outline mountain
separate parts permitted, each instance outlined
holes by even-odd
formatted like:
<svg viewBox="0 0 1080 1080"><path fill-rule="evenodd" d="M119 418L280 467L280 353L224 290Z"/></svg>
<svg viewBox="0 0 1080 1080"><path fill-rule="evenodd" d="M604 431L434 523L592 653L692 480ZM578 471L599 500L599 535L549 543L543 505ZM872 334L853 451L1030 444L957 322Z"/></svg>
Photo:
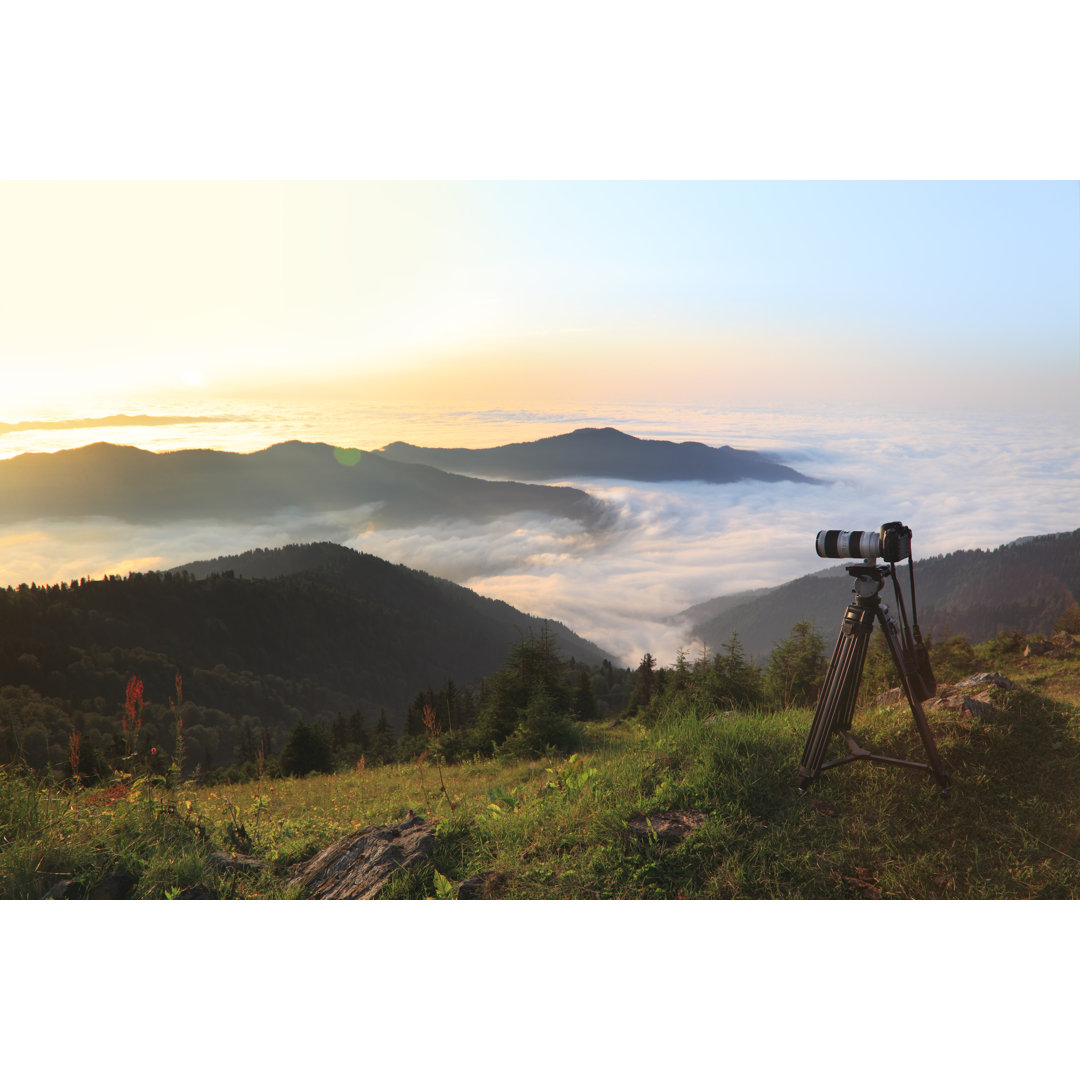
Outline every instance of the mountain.
<svg viewBox="0 0 1080 1080"><path fill-rule="evenodd" d="M249 552L171 571L0 591L0 742L24 743L26 729L42 725L41 737L54 747L65 745L76 715L88 741L104 739L118 729L127 681L133 674L144 680L146 699L156 704L148 722L164 725L163 704L176 695L175 676L182 674L185 703L185 735L213 753L206 767L228 763L244 725L265 735L275 753L298 720L325 720L360 709L369 730L385 708L391 729L399 729L406 707L424 688L476 683L499 668L514 645L547 629L565 656L590 665L614 659L560 624L547 622L450 582L330 543Z"/></svg>
<svg viewBox="0 0 1080 1080"><path fill-rule="evenodd" d="M428 465L451 472L528 481L539 481L588 477L653 482L692 481L727 483L745 480L814 483L818 482L757 452L736 450L728 446L710 447L698 442L675 442L640 439L609 427L603 429L585 428L554 437L484 449L428 449L401 442L393 442L379 451L384 458L399 462Z"/></svg>
<svg viewBox="0 0 1080 1080"><path fill-rule="evenodd" d="M1048 633L1055 619L1080 596L1080 529L1072 532L1024 538L991 550L969 550L915 561L918 615L922 635L937 641L962 633L973 644L1013 630L1026 634ZM767 657L775 643L787 638L794 623L805 620L812 622L831 648L852 593L842 563L711 611L707 605L720 603L724 597L690 609L675 617L691 624L693 634L714 651L728 642L735 631L747 654L760 660ZM892 584L887 585L881 597L893 610L895 603ZM908 604L906 563L897 567Z"/></svg>
<svg viewBox="0 0 1080 1080"><path fill-rule="evenodd" d="M532 511L579 520L587 527L599 527L605 515L603 504L577 489L508 482L494 482L444 473L425 465L399 462L376 452L338 449L324 444L292 441L247 454L210 450L187 450L159 453L105 443L51 453L28 453L0 462L0 525L34 519L68 519L92 515L111 517L134 523L203 519L231 522L257 520L285 511L322 512L365 507L373 524L407 525L438 518L467 518L484 522L519 511Z"/></svg>

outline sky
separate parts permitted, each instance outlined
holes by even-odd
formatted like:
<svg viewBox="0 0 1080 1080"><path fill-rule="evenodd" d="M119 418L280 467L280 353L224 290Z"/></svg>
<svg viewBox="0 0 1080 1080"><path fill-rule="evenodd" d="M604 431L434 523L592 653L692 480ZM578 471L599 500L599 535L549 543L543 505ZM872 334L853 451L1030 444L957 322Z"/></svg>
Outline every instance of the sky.
<svg viewBox="0 0 1080 1080"><path fill-rule="evenodd" d="M1080 192L1075 182L582 181L574 182L14 182L0 183L0 358L5 382L0 421L113 412L126 400L198 409L219 398L355 397L490 408L609 399L783 402L868 401L885 392L907 402L959 393L978 407L1003 399L1026 408L1057 408L1080 387Z"/></svg>

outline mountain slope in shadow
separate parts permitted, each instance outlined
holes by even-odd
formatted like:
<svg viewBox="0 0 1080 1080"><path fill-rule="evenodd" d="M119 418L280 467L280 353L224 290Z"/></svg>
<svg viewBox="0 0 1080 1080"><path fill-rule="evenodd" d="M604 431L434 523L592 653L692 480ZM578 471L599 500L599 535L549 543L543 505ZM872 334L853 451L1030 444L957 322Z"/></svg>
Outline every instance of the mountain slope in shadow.
<svg viewBox="0 0 1080 1080"><path fill-rule="evenodd" d="M1016 631L1026 635L1050 632L1054 621L1080 596L1080 535L1080 531L1024 538L991 550L970 550L916 560L917 612L922 634L938 643L961 633L973 644L1005 632ZM775 644L785 639L796 622L809 620L832 648L851 594L851 578L835 563L820 571L756 593L708 601L673 617L692 626L691 634L717 653L736 632L747 655L765 661ZM893 587L890 583L882 593L882 600L895 610ZM908 571L903 563L897 568L907 601Z"/></svg>

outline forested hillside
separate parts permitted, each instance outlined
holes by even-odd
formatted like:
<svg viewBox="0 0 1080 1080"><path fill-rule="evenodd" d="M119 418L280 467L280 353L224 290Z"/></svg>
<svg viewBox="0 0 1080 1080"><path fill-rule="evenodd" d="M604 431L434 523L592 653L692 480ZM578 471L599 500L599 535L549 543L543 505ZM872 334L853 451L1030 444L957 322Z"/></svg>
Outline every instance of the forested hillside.
<svg viewBox="0 0 1080 1080"><path fill-rule="evenodd" d="M960 633L974 644L1011 630L1026 634L1048 633L1056 619L1080 596L1080 529L1072 532L1022 539L992 550L969 550L915 561L919 621L923 634L939 641ZM791 581L699 621L692 620L693 632L715 653L737 632L746 653L758 659L768 656L774 644L787 636L794 623L808 620L831 641L839 627L850 593L847 575L835 564L821 572ZM888 585L882 599L892 604L892 587ZM899 567L902 583L907 584L906 563Z"/></svg>
<svg viewBox="0 0 1080 1080"><path fill-rule="evenodd" d="M211 768L263 752L277 753L297 721L332 721L339 712L372 730L401 731L407 706L424 687L478 681L498 669L515 645L546 630L564 655L594 665L611 658L558 624L550 624L446 581L327 543L256 552L197 567L203 578L188 570L0 590L0 759L22 757L37 766L62 759L74 723L84 735L84 761L109 757L121 724L127 683L135 675L144 683L146 741L164 740L174 717L168 702L178 696L177 675L182 679L184 729L190 763Z"/></svg>

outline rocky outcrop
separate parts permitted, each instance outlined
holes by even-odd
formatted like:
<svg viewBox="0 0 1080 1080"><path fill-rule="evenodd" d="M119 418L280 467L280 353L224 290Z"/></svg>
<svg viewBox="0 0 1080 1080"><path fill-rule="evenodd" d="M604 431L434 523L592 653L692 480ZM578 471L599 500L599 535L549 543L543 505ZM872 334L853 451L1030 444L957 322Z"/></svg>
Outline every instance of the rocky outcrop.
<svg viewBox="0 0 1080 1080"><path fill-rule="evenodd" d="M399 870L417 867L430 857L434 849L435 839L433 829L421 819L411 815L394 825L372 827L338 841L310 859L293 867L290 876L293 884L303 886L310 899L374 899L391 876Z"/></svg>
<svg viewBox="0 0 1080 1080"><path fill-rule="evenodd" d="M999 711L993 702L993 691L1001 689L1007 690L1016 689L1016 684L998 672L982 672L967 678L953 685L940 686L936 697L924 703L924 709L928 712L938 710L958 712L961 716L974 716L991 717Z"/></svg>
<svg viewBox="0 0 1080 1080"><path fill-rule="evenodd" d="M925 712L937 710L955 711L968 716L989 716L997 711L992 701L993 691L1000 689L1008 690L1016 689L1016 684L998 672L982 672L964 679L955 684L939 686L934 697L921 703ZM902 689L897 686L880 694L875 699L874 704L880 708L906 703Z"/></svg>
<svg viewBox="0 0 1080 1080"><path fill-rule="evenodd" d="M1030 642L1026 647L1023 655L1027 657L1034 656L1045 656L1052 659L1064 659L1068 658L1075 645L1075 638L1067 632L1062 631L1055 634L1048 640Z"/></svg>

